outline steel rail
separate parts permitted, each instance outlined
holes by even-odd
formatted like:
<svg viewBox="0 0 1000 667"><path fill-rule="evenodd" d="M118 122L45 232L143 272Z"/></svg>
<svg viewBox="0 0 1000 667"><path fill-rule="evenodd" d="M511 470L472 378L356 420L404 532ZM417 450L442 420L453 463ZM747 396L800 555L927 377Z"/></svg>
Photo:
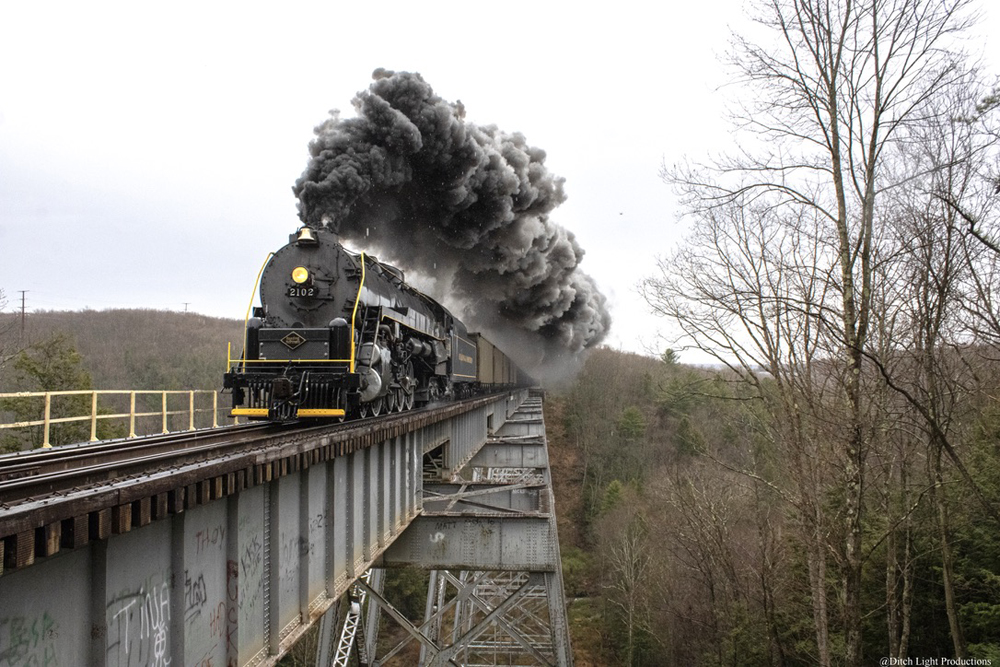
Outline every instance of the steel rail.
<svg viewBox="0 0 1000 667"><path fill-rule="evenodd" d="M153 474L167 468L223 459L242 449L250 451L264 447L274 437L282 438L291 435L304 439L316 436L340 436L337 440L350 438L349 431L356 431L360 434L404 424L412 420L427 418L440 411L462 410L462 406L483 399L478 397L451 403L340 423L326 421L319 423L303 422L288 424L256 423L225 426L216 428L79 444L0 455L0 509L9 509L20 502L36 501L41 497L117 481L131 475Z"/></svg>
<svg viewBox="0 0 1000 667"><path fill-rule="evenodd" d="M84 442L43 449L41 448L0 455L0 483L21 477L38 475L61 470L67 470L88 465L89 461L102 457L126 461L134 452L158 448L181 447L185 448L207 438L218 438L222 434L231 435L248 431L253 432L268 428L270 424L252 423L197 430L91 442Z"/></svg>
<svg viewBox="0 0 1000 667"><path fill-rule="evenodd" d="M256 439L244 436L220 442L215 439L197 446L185 446L181 451L162 451L162 445L146 448L153 451L139 453L145 448L130 448L134 453L126 458L113 457L92 463L84 462L72 468L43 472L0 482L0 504L28 502L40 496L90 487L106 482L117 481L136 473L150 475L165 469L224 457L234 449L244 447Z"/></svg>
<svg viewBox="0 0 1000 667"><path fill-rule="evenodd" d="M265 435L278 432L270 424L254 424L164 435L48 449L27 457L0 457L0 503L5 505L73 489L113 481L130 473L146 471L153 472L157 469L216 458Z"/></svg>

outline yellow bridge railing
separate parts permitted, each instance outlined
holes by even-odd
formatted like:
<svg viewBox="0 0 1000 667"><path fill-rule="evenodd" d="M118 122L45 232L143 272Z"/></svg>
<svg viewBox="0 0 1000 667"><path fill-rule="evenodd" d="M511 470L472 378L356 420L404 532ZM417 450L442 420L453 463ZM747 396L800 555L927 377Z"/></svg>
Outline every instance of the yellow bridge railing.
<svg viewBox="0 0 1000 667"><path fill-rule="evenodd" d="M203 415L198 420L208 427L209 421L207 415L211 415L210 424L213 428L219 425L218 391L210 390L75 390L65 391L0 393L0 418L11 400L39 400L38 409L39 419L9 423L0 423L0 430L36 427L42 426L42 448L50 447L51 425L90 421L90 441L97 441L98 420L128 419L129 438L137 437L137 421L141 418L159 417L157 425L151 428L147 425L142 434L147 435L157 431L164 434L172 431L196 430L196 415ZM53 406L60 397L90 396L89 414L66 416L53 416ZM177 415L186 415L187 419L180 428L176 420L169 419ZM104 405L99 407L99 397L103 400ZM168 410L168 397L173 399ZM124 408L127 397L128 409ZM182 403L182 407L177 406L178 400ZM158 408L149 407L158 403ZM140 402L137 409L137 396ZM109 413L109 404L113 405Z"/></svg>

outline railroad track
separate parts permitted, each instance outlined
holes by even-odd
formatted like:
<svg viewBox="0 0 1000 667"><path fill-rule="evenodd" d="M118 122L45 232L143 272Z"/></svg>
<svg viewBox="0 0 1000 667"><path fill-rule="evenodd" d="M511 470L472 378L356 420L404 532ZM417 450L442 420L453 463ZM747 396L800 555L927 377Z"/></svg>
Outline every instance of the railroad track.
<svg viewBox="0 0 1000 667"><path fill-rule="evenodd" d="M0 507L74 489L82 488L120 479L129 475L218 458L259 439L262 435L281 432L282 425L255 423L184 432L61 446L48 449L39 449L0 456Z"/></svg>
<svg viewBox="0 0 1000 667"><path fill-rule="evenodd" d="M249 424L130 439L71 445L0 456L0 574L33 564L36 558L54 555L61 550L78 548L94 540L101 540L273 480L300 469L354 452L495 401L495 396L489 396L343 423Z"/></svg>
<svg viewBox="0 0 1000 667"><path fill-rule="evenodd" d="M191 480L227 474L237 470L253 476L255 467L269 466L276 461L300 456L318 448L325 448L322 457L344 454L406 431L413 425L436 421L440 416L464 411L489 398L478 397L452 403L341 423L329 422L285 424L255 423L176 433L71 445L0 455L0 539L4 538L5 525L13 512L22 514L31 508L98 493L102 490L133 486L145 479L153 483L153 492L168 485L162 479L173 475L178 486L192 484ZM265 470L261 473L269 480L273 471Z"/></svg>
<svg viewBox="0 0 1000 667"><path fill-rule="evenodd" d="M342 433L370 431L379 427L406 422L416 418L426 417L434 409L425 408L416 410L342 423L333 422L277 424L261 422L175 433L61 446L48 449L38 449L0 456L0 510L25 502L32 502L47 497L121 482L127 479L214 461L220 461L271 447L292 434L306 438L319 432L332 436Z"/></svg>

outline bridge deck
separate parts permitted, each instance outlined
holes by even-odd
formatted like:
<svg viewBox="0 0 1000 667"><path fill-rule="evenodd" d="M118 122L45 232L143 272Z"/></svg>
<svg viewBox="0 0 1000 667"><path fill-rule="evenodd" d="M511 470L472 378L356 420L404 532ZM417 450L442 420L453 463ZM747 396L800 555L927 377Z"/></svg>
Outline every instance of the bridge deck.
<svg viewBox="0 0 1000 667"><path fill-rule="evenodd" d="M271 665L423 514L438 508L464 523L485 504L545 523L539 487L530 483L498 492L479 486L455 496L448 479L478 456L498 456L482 447L526 399L526 390L447 407L432 413L397 417L364 424L292 430L272 429L238 448L185 453L172 463L161 460L143 473L123 462L80 484L49 480L30 498L0 500L0 540L4 569L0 578L0 664L179 665ZM426 499L424 481L431 470L441 483L425 487L432 493L453 495L447 501ZM510 565L552 569L551 555L547 563L511 561ZM506 451L506 458L540 456L527 442L521 455ZM541 531L538 540L555 539Z"/></svg>

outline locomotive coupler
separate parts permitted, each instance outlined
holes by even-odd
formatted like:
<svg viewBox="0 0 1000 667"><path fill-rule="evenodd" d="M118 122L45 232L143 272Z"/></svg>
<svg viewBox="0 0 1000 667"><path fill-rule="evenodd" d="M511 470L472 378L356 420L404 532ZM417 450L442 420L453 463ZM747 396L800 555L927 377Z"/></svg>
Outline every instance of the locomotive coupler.
<svg viewBox="0 0 1000 667"><path fill-rule="evenodd" d="M272 382L272 390L271 395L272 401L287 400L293 396L293 390L291 380L286 377L277 377Z"/></svg>
<svg viewBox="0 0 1000 667"><path fill-rule="evenodd" d="M292 379L285 376L274 378L271 385L271 399L268 414L268 420L282 422L296 421L299 404L303 401L307 392L307 381L308 373L304 371L299 380L299 384L296 389L292 383Z"/></svg>

